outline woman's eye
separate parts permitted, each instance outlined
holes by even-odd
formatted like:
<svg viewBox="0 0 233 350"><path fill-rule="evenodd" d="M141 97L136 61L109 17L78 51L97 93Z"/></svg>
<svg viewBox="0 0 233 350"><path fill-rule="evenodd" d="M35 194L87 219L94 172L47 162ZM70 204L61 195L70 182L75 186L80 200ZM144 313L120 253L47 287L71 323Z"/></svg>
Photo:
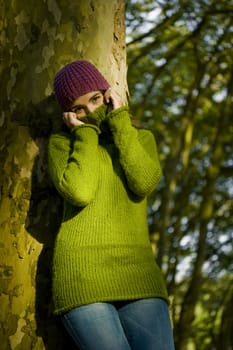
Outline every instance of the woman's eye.
<svg viewBox="0 0 233 350"><path fill-rule="evenodd" d="M72 111L73 112L77 114L81 113L83 110L83 108L81 107L75 107L77 108L73 108Z"/></svg>
<svg viewBox="0 0 233 350"><path fill-rule="evenodd" d="M96 103L101 99L101 95L96 95L98 96L94 96L92 100L93 100L94 103Z"/></svg>

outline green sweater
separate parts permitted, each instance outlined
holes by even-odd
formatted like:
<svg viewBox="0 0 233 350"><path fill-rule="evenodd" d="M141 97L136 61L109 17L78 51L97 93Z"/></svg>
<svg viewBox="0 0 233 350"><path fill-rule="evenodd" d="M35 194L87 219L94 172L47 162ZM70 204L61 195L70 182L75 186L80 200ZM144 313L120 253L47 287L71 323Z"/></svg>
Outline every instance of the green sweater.
<svg viewBox="0 0 233 350"><path fill-rule="evenodd" d="M78 306L100 301L115 301L154 297L160 297L167 300L167 293L162 274L154 260L149 238L146 213L147 207L146 197L155 187L161 178L161 171L155 142L152 133L148 131L134 128L131 123L127 107L119 108L107 114L105 104L87 118L87 123L74 128L70 133L62 133L54 134L50 137L49 148L49 169L53 183L64 199L64 212L61 225L55 242L53 268L53 295L56 315ZM105 122L108 127L108 134L100 131Z"/></svg>

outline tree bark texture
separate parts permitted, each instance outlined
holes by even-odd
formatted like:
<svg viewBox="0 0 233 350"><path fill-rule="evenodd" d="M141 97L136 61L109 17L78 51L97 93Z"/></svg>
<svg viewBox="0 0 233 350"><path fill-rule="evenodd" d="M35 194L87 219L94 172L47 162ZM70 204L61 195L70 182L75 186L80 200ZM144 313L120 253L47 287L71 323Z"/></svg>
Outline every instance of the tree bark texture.
<svg viewBox="0 0 233 350"><path fill-rule="evenodd" d="M53 78L58 69L68 62L78 59L88 59L100 69L107 79L126 100L127 93L125 37L124 17L125 0L79 0L68 2L64 0L49 0L36 2L31 0L26 2L18 0L11 2L0 0L0 40L1 44L0 61L1 86L0 95L0 190L0 328L1 350L55 349L72 348L68 345L59 322L52 314L51 289L51 269L54 241L60 221L62 209L61 202L50 182L47 170L47 158L46 154L48 138L53 128L59 125L62 114L56 105L52 92Z"/></svg>

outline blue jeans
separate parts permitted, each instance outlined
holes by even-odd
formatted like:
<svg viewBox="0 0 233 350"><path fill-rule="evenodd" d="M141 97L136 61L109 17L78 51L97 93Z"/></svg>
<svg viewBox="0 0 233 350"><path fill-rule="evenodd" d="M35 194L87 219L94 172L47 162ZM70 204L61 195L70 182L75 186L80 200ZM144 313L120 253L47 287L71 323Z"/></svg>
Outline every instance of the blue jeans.
<svg viewBox="0 0 233 350"><path fill-rule="evenodd" d="M169 315L167 303L163 300L158 298L146 299L126 302L106 303L97 303L86 305L73 309L62 316L62 320L65 327L80 349L93 350L174 350L173 335Z"/></svg>

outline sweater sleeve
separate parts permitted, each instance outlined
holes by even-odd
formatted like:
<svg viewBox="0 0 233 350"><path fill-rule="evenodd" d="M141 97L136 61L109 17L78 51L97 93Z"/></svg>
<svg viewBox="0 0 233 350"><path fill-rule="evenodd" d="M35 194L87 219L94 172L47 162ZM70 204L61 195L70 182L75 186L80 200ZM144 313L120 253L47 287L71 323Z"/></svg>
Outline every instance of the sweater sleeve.
<svg viewBox="0 0 233 350"><path fill-rule="evenodd" d="M108 123L113 134L114 142L118 149L119 150L120 162L125 174L129 189L139 196L144 197L151 193L155 188L161 177L161 169L158 154L156 143L153 135L150 131L141 129L140 130L132 126L127 107L122 107L109 113L108 118Z"/></svg>
<svg viewBox="0 0 233 350"><path fill-rule="evenodd" d="M70 134L55 134L51 136L49 141L48 160L49 171L53 182L56 188L63 198L69 201L74 205L82 207L87 205L94 197L97 186L97 173L96 169L98 165L97 151L98 145L98 135L99 129L93 125L84 124L81 126L75 127Z"/></svg>

